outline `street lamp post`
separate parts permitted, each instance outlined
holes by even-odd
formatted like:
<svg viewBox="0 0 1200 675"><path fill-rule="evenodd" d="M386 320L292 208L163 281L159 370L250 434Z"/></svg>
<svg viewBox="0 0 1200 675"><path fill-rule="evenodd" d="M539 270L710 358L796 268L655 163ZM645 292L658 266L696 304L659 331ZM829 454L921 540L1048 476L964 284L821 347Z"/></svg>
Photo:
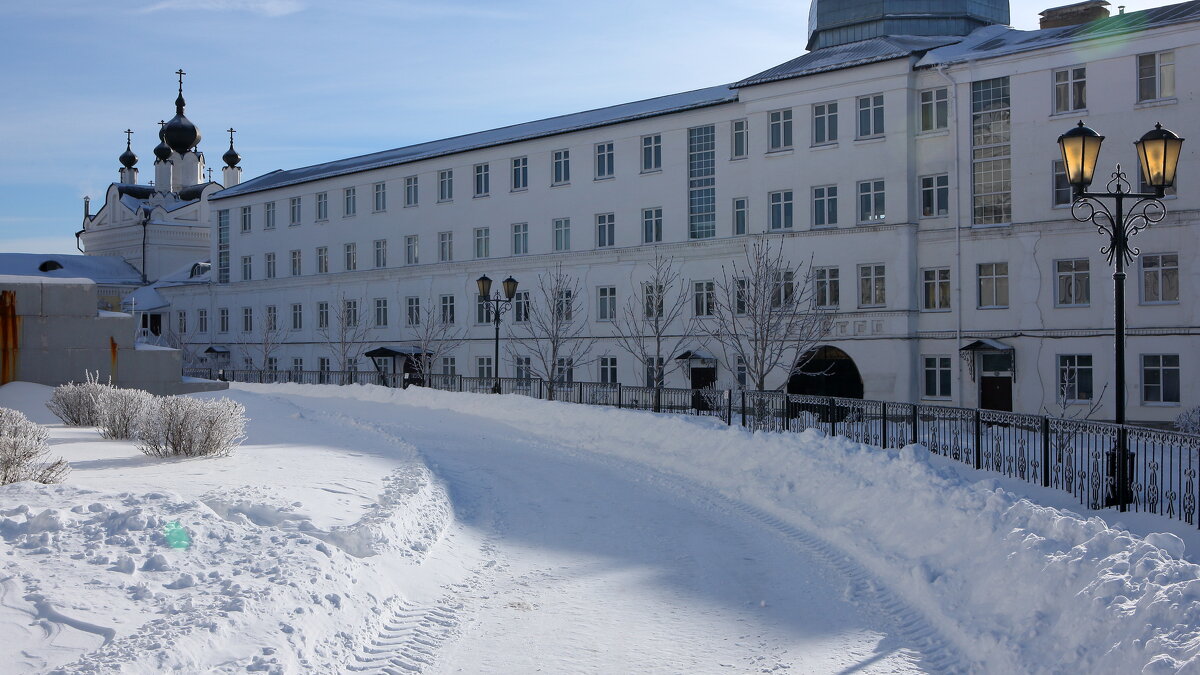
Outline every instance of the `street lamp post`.
<svg viewBox="0 0 1200 675"><path fill-rule="evenodd" d="M1103 137L1080 121L1077 126L1058 138L1068 181L1073 189L1072 217L1078 222L1092 222L1102 235L1109 237L1109 244L1100 249L1114 269L1115 416L1116 424L1124 424L1126 419L1125 352L1125 266L1132 263L1140 253L1138 248L1130 245L1130 238L1165 216L1166 210L1161 200L1166 189L1173 185L1183 139L1158 124L1135 142L1142 176L1153 192L1135 192L1121 166L1117 164L1104 192L1090 192L1086 190L1092 182ZM1129 499L1127 471L1129 456L1122 432L1118 439L1116 475L1116 500L1122 510L1126 510ZM1114 204L1112 210L1101 200L1109 200ZM1125 200L1134 202L1127 210Z"/></svg>
<svg viewBox="0 0 1200 675"><path fill-rule="evenodd" d="M491 293L492 280L485 275L476 280L480 302L488 303L495 329L494 356L494 363L495 375L492 393L498 394L501 392L499 372L500 363L499 354L499 334L501 322L501 314L509 309L517 291L518 283L511 275L502 282L504 296L497 290L493 297Z"/></svg>

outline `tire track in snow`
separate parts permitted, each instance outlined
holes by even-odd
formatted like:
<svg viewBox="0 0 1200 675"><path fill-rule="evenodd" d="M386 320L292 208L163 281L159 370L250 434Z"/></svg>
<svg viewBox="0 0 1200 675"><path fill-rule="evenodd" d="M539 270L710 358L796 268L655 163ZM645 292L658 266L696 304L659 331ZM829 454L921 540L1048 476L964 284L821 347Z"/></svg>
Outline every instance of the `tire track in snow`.
<svg viewBox="0 0 1200 675"><path fill-rule="evenodd" d="M392 615L383 625L375 637L355 655L355 662L347 667L350 671L394 674L423 672L435 663L439 647L457 632L459 621L458 613L464 606L450 594L431 605L419 605L406 600L401 602Z"/></svg>

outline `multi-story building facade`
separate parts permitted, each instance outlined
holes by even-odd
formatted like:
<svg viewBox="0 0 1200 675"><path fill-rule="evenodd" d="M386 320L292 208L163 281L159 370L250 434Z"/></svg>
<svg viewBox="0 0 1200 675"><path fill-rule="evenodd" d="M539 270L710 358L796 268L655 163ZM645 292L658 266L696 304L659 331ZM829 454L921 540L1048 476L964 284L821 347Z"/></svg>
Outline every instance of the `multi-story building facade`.
<svg viewBox="0 0 1200 675"><path fill-rule="evenodd" d="M1010 30L1006 3L945 2L943 11L914 16L877 3L844 17L821 3L814 8L809 53L740 82L260 176L209 196L213 232L209 283L163 284L157 289L192 342L232 354L227 365L313 370L330 367L330 349L318 332L351 304L362 326L361 351L412 341L411 311L435 302L467 330L468 341L439 367L463 375L519 373L510 358L492 363L492 328L477 305L475 278L514 276L528 293L550 266L561 264L585 290L587 333L598 339L591 362L571 364L573 380L612 378L641 385L647 368L617 346L607 310L639 289L655 252L675 258L702 324L709 286L754 237L772 237L792 259L818 268L821 302L837 312L821 353L840 382L793 377L792 389L837 391L875 399L932 401L1026 411L1102 404L1099 415L1112 414L1113 283L1095 226L1074 221L1055 139L1081 119L1108 137L1100 167L1122 163L1136 189L1139 179L1132 142L1159 122L1187 137L1196 117L1198 75L1175 65L1200 59L1200 2L1096 19L1105 2L1084 3L1092 21L1071 25L1080 8L1045 13L1051 29ZM1200 370L1195 235L1200 167L1186 144L1176 189L1166 196L1167 218L1137 236L1142 254L1130 272L1128 322L1129 418L1164 421L1197 399ZM267 321L284 328L270 363L255 364L248 348ZM720 386L739 386L737 364L716 363ZM788 368L780 368L768 385L789 386ZM673 384L691 384L686 367L673 375ZM688 346L704 354L699 335Z"/></svg>

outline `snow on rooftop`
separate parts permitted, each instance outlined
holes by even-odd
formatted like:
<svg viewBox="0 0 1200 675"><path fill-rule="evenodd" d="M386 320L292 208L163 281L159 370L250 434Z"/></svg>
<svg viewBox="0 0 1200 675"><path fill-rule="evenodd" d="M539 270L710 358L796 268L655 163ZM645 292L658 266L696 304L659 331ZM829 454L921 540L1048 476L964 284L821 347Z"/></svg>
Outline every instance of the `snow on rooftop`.
<svg viewBox="0 0 1200 675"><path fill-rule="evenodd" d="M142 283L141 275L133 266L116 256L97 256L19 253L0 253L0 274L60 279L89 279L99 284L133 285Z"/></svg>

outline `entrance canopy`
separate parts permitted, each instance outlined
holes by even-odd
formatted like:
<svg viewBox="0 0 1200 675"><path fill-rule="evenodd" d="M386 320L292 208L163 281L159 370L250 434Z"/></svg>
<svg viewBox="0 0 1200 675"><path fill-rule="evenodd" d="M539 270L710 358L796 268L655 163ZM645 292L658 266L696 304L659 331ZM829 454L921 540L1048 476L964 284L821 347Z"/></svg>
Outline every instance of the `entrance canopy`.
<svg viewBox="0 0 1200 675"><path fill-rule="evenodd" d="M1015 350L1013 346L993 339L985 338L980 338L960 348L960 355L968 364L972 382L976 377L976 369L975 364L977 360L981 360L981 367L984 372L1010 373L1015 382L1016 369Z"/></svg>
<svg viewBox="0 0 1200 675"><path fill-rule="evenodd" d="M226 347L220 346L210 346L203 352L206 354L211 354L228 356L230 354L230 350Z"/></svg>
<svg viewBox="0 0 1200 675"><path fill-rule="evenodd" d="M997 351L1013 351L1014 347L993 339L987 338L980 338L969 344L960 348L960 352Z"/></svg>
<svg viewBox="0 0 1200 675"><path fill-rule="evenodd" d="M412 356L422 354L419 348L407 346L400 346L396 347L390 346L381 346L364 353L364 356L371 358L391 357L400 356Z"/></svg>
<svg viewBox="0 0 1200 675"><path fill-rule="evenodd" d="M701 350L686 350L675 357L675 361L688 361L692 362L699 361L698 366L691 367L716 367L716 358L711 354Z"/></svg>

